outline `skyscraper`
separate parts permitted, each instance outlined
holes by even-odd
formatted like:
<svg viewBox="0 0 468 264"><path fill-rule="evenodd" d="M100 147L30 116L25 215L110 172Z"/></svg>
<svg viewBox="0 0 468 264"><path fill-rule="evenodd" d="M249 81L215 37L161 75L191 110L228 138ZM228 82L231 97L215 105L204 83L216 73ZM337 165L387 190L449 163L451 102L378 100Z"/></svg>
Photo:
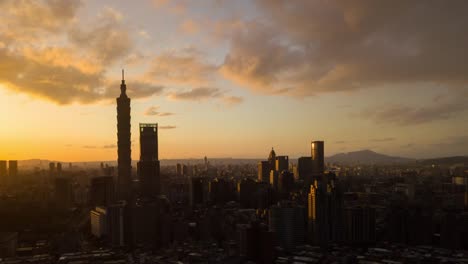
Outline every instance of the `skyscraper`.
<svg viewBox="0 0 468 264"><path fill-rule="evenodd" d="M1 183L5 184L7 181L7 161L5 160L0 160L0 183Z"/></svg>
<svg viewBox="0 0 468 264"><path fill-rule="evenodd" d="M18 173L18 161L16 160L11 160L10 159L8 168L9 172L9 177L10 181L15 181Z"/></svg>
<svg viewBox="0 0 468 264"><path fill-rule="evenodd" d="M289 167L289 160L288 156L276 156L275 163L275 168L274 168L277 172L281 173L283 171L288 171Z"/></svg>
<svg viewBox="0 0 468 264"><path fill-rule="evenodd" d="M311 144L311 148L312 168L312 172L314 176L315 177L316 177L323 174L324 172L324 141L312 141Z"/></svg>
<svg viewBox="0 0 468 264"><path fill-rule="evenodd" d="M270 170L271 170L269 161L259 161L258 164L258 176L257 178L259 182L263 182L268 183L269 181L270 174Z"/></svg>
<svg viewBox="0 0 468 264"><path fill-rule="evenodd" d="M160 163L158 157L158 128L157 124L140 124L140 160L138 163L138 175L140 180L142 196L147 197L155 196L159 195L160 189Z"/></svg>
<svg viewBox="0 0 468 264"><path fill-rule="evenodd" d="M131 179L131 151L130 112L130 98L126 94L126 86L124 78L124 73L122 69L122 80L120 88L121 92L120 96L116 99L117 103L117 133L118 143L117 141L118 149L118 172L117 187L118 197L121 199L127 199L129 195L130 191Z"/></svg>

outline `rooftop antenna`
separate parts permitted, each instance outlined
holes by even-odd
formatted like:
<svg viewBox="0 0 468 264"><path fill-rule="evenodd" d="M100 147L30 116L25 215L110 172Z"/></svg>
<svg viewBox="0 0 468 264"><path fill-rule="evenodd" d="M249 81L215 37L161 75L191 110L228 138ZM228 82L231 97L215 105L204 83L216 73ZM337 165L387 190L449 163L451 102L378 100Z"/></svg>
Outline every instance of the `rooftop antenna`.
<svg viewBox="0 0 468 264"><path fill-rule="evenodd" d="M122 81L124 81L124 69L122 69Z"/></svg>

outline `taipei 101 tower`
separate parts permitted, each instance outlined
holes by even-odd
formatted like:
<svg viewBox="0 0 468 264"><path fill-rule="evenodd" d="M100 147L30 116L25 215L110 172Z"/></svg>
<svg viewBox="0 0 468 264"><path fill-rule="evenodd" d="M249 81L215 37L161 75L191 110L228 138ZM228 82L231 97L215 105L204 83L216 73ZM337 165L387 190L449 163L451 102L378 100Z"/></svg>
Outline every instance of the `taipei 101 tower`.
<svg viewBox="0 0 468 264"><path fill-rule="evenodd" d="M130 99L126 93L126 86L124 78L124 72L122 69L122 81L120 86L121 92L120 96L116 98L117 104L117 134L118 142L117 140L118 152L118 168L117 191L118 198L124 200L129 198L131 187L131 134L130 130L131 128L130 119L131 121L130 112L131 109L130 104Z"/></svg>

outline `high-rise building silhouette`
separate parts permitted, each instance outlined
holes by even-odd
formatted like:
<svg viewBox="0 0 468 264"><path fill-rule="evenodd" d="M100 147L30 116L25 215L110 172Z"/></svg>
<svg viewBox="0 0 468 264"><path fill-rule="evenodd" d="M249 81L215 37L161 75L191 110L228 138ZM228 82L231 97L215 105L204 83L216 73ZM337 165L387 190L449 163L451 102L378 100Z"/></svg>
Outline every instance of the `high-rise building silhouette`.
<svg viewBox="0 0 468 264"><path fill-rule="evenodd" d="M131 181L131 134L130 130L131 126L130 121L131 118L130 113L131 108L130 105L131 100L126 93L126 87L123 69L122 71L122 81L120 86L121 92L120 96L116 99L117 103L117 133L118 143L117 141L118 149L118 170L117 187L118 197L121 199L126 199L129 197Z"/></svg>
<svg viewBox="0 0 468 264"><path fill-rule="evenodd" d="M138 175L140 180L142 196L146 197L157 196L160 192L160 163L158 157L158 124L140 124L140 159L138 163Z"/></svg>
<svg viewBox="0 0 468 264"><path fill-rule="evenodd" d="M312 178L312 161L311 157L300 157L298 160L297 167L298 179L303 180L306 186L308 186L313 183Z"/></svg>
<svg viewBox="0 0 468 264"><path fill-rule="evenodd" d="M268 159L268 161L270 165L270 170L275 170L276 154L273 148L272 149L270 152Z"/></svg>
<svg viewBox="0 0 468 264"><path fill-rule="evenodd" d="M312 169L313 177L318 177L324 174L324 141L312 141L311 144L311 151L312 165Z"/></svg>
<svg viewBox="0 0 468 264"><path fill-rule="evenodd" d="M18 161L16 160L9 160L8 169L8 173L10 181L15 181L18 173Z"/></svg>
<svg viewBox="0 0 468 264"><path fill-rule="evenodd" d="M270 172L271 169L269 161L259 161L258 164L258 175L257 179L259 182L263 182L267 183L269 182Z"/></svg>
<svg viewBox="0 0 468 264"><path fill-rule="evenodd" d="M274 169L280 173L283 171L288 171L289 167L289 157L287 156L276 156L275 163L275 167Z"/></svg>
<svg viewBox="0 0 468 264"><path fill-rule="evenodd" d="M56 165L57 171L57 176L61 177L62 175L62 165L59 161Z"/></svg>
<svg viewBox="0 0 468 264"><path fill-rule="evenodd" d="M280 246L287 250L294 249L295 246L303 244L305 241L306 227L305 222L305 208L295 205L290 202L283 201L277 205L271 207L269 211L269 225L270 231L275 232L276 238Z"/></svg>
<svg viewBox="0 0 468 264"><path fill-rule="evenodd" d="M54 177L55 175L55 171L56 167L54 162L50 162L49 165L49 177Z"/></svg>
<svg viewBox="0 0 468 264"><path fill-rule="evenodd" d="M112 176L103 176L99 177L95 177L91 179L89 194L90 198L89 197L90 205L95 206L107 206L113 203L115 194L114 187L114 181Z"/></svg>
<svg viewBox="0 0 468 264"><path fill-rule="evenodd" d="M334 178L332 174L327 176L331 179L328 181L325 180L321 181L316 180L310 187L310 191L308 197L308 222L309 234L311 241L321 245L326 245L330 242L342 242L344 234L343 209L343 192L339 183Z"/></svg>
<svg viewBox="0 0 468 264"><path fill-rule="evenodd" d="M0 184L5 184L7 181L7 161L5 160L0 160Z"/></svg>

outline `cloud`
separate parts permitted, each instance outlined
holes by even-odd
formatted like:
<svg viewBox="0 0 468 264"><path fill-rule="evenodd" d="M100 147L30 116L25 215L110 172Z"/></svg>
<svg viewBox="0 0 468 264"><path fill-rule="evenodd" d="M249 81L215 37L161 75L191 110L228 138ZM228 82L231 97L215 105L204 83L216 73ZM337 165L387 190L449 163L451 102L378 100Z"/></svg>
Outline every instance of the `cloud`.
<svg viewBox="0 0 468 264"><path fill-rule="evenodd" d="M164 126L158 126L158 129L174 129L177 127L173 125L166 125Z"/></svg>
<svg viewBox="0 0 468 264"><path fill-rule="evenodd" d="M196 88L184 91L178 92L173 92L168 95L169 99L178 101L179 100L200 101L201 101L213 98L217 98L222 97L223 93L220 89L211 87L198 87L200 88Z"/></svg>
<svg viewBox="0 0 468 264"><path fill-rule="evenodd" d="M468 106L466 103L466 97L459 97L461 98L454 99L450 101L437 104L431 104L427 106L417 107L400 105L388 107L381 107L365 110L360 113L361 117L372 120L376 123L382 124L403 125L401 126L415 125L444 120L448 119L458 114L468 110Z"/></svg>
<svg viewBox="0 0 468 264"><path fill-rule="evenodd" d="M84 146L83 147L83 148L90 149L96 149L97 147L98 146L86 145Z"/></svg>
<svg viewBox="0 0 468 264"><path fill-rule="evenodd" d="M310 96L322 93L372 88L387 84L439 83L458 90L468 83L468 54L464 50L468 43L468 36L466 32L468 1L456 0L448 4L438 1L408 1L400 0L388 2L370 0L358 1L279 1L257 0L257 8L262 14L232 32L229 51L220 70L225 77L252 90L266 94L285 94L295 96Z"/></svg>
<svg viewBox="0 0 468 264"><path fill-rule="evenodd" d="M213 80L216 73L217 67L206 62L202 58L202 54L196 50L191 48L178 51L170 51L164 52L154 58L146 75L149 80L153 80L166 85L183 85L200 86L208 84Z"/></svg>
<svg viewBox="0 0 468 264"><path fill-rule="evenodd" d="M242 103L245 100L241 97L233 96L226 96L222 98L222 99L225 104L229 106L234 106Z"/></svg>
<svg viewBox="0 0 468 264"><path fill-rule="evenodd" d="M149 116L157 116L161 117L174 115L174 113L168 112L160 112L159 110L159 106L151 106L145 110L144 115Z"/></svg>
<svg viewBox="0 0 468 264"><path fill-rule="evenodd" d="M369 140L372 142L389 142L394 141L397 139L393 137L387 137L385 138L379 138Z"/></svg>
<svg viewBox="0 0 468 264"><path fill-rule="evenodd" d="M117 148L117 145L115 144L108 144L110 145L105 145L101 148L108 149L112 149Z"/></svg>
<svg viewBox="0 0 468 264"><path fill-rule="evenodd" d="M81 1L68 0L62 1L55 0L33 1L1 1L0 5L5 15L0 16L0 83L8 89L18 92L24 93L62 105L74 103L88 104L110 99L116 97L119 91L119 84L108 80L106 74L108 68L114 65L117 61L124 60L132 54L134 46L127 29L122 22L124 16L116 10L109 8L102 10L96 20L81 24L78 23L77 10L82 5ZM138 98L160 93L163 89L161 85L157 85L145 80L135 80L129 83L129 93Z"/></svg>
<svg viewBox="0 0 468 264"><path fill-rule="evenodd" d="M200 29L198 24L194 21L190 19L188 20L186 20L180 25L179 30L184 33L187 34L194 34L198 33Z"/></svg>

